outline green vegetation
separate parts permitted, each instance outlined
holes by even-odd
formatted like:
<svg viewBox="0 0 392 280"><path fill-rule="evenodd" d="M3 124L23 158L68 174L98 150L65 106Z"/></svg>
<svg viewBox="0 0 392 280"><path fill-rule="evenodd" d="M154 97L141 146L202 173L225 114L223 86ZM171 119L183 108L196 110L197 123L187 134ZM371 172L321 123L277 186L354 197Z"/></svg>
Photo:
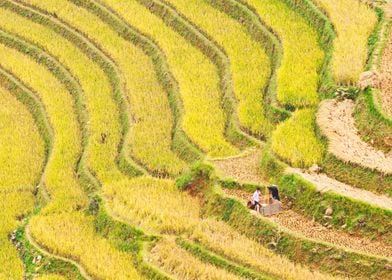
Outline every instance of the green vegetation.
<svg viewBox="0 0 392 280"><path fill-rule="evenodd" d="M222 166L248 159L240 157L262 147L260 166L264 178L278 185L283 200L290 209L347 237L368 239L392 247L392 212L330 192L325 193L299 177L286 174L288 165L305 169L317 162L327 175L356 187L391 196L391 177L358 165L346 163L325 152L326 142L320 135L315 120L316 107L322 99L331 97L336 88L334 82L351 84L365 62L364 49L368 38L367 69L378 62L387 25L384 13L377 7L378 24L369 38L375 14L365 5L359 4L359 18L365 22L361 27L352 16L357 10L347 8L351 0L333 3L323 0L215 0L121 0L0 0L0 94L3 102L0 107L0 196L6 209L1 216L0 247L0 279L19 278L50 280L97 278L110 279L337 279L343 277L363 279L387 279L391 278L390 259L378 255L366 255L365 250L355 251L317 239L307 239L299 228L295 233L265 217L253 215L232 193L252 192L258 185L217 178L212 164L216 158ZM358 96L349 96L357 101L355 119L364 139L387 152L391 123L379 109L375 89L369 88ZM352 25L342 25L347 13ZM252 153L246 165L255 163ZM332 214L326 218L325 211L332 207ZM347 59L354 63L343 69Z"/></svg>
<svg viewBox="0 0 392 280"><path fill-rule="evenodd" d="M320 163L323 157L324 147L318 140L317 136L314 129L315 125L315 110L311 109L297 110L290 119L279 125L277 127L272 137L272 150L281 158L291 163L291 165L298 167L303 167L310 166L315 163Z"/></svg>

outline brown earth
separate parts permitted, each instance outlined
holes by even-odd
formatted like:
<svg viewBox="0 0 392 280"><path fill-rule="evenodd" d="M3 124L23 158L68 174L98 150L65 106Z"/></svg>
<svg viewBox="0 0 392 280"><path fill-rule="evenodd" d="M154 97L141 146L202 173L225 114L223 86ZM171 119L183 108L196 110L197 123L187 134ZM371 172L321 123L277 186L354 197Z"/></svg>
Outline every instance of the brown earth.
<svg viewBox="0 0 392 280"><path fill-rule="evenodd" d="M348 233L331 229L309 219L291 210L288 210L268 218L281 226L295 232L299 232L304 236L311 239L314 239L333 244L337 246L348 248L353 250L375 255L391 258L392 256L392 246L389 246L384 243L375 240L371 240L367 238L363 238L351 235Z"/></svg>
<svg viewBox="0 0 392 280"><path fill-rule="evenodd" d="M351 162L366 167L376 170L385 174L392 174L392 152L385 154L381 151L375 149L361 139L357 130L354 119L352 115L354 110L354 101L346 99L340 102L333 100L326 100L321 103L317 115L317 120L322 132L329 140L329 151L337 157L347 162Z"/></svg>
<svg viewBox="0 0 392 280"><path fill-rule="evenodd" d="M374 241L367 238L359 237L352 235L343 231L328 228L302 215L291 210L286 210L277 215L267 218L283 228L308 238L328 243L353 250L385 257L392 257L392 247L378 241ZM242 157L234 158L230 158L226 160L211 161L225 177L230 177L241 182L247 181L262 184L266 184L259 173L259 164L260 150L254 150L254 151ZM391 208L391 200L385 197L376 195L372 193L353 188L330 178L322 174L305 173L297 169L288 169L287 172L294 172L315 184L320 190L337 192L350 197L367 202L371 202L376 205L385 208ZM246 204L252 194L245 191L239 190L224 189L225 194L237 198L245 204Z"/></svg>
<svg viewBox="0 0 392 280"><path fill-rule="evenodd" d="M215 160L211 161L220 175L225 178L232 178L238 181L246 183L250 183L261 184L266 185L267 183L261 174L259 166L260 162L261 149L255 149L253 150L249 150L247 154L244 156Z"/></svg>
<svg viewBox="0 0 392 280"><path fill-rule="evenodd" d="M268 217L263 217L263 219L269 219L281 227L297 234L299 234L307 238L332 244L339 247L343 247L363 253L392 258L392 247L378 241L352 235L348 233L329 228L318 223L302 215L291 210L284 210L278 214ZM240 200L244 203L246 203L251 194L240 190L236 190L224 189L225 194L229 196L234 197Z"/></svg>
<svg viewBox="0 0 392 280"><path fill-rule="evenodd" d="M320 174L308 172L304 172L299 169L292 168L288 168L286 172L296 174L300 176L314 185L318 191L322 192L326 192L330 191L341 195L347 197L367 203L373 205L377 207L392 210L392 199L386 196L382 195L378 195L368 191L361 189L352 187L348 185L331 178L324 174Z"/></svg>

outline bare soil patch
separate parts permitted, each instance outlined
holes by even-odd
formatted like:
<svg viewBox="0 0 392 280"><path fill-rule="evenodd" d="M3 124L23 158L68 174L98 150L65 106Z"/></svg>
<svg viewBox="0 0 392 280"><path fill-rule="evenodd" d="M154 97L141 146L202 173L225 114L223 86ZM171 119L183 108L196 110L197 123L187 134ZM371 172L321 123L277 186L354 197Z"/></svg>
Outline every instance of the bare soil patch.
<svg viewBox="0 0 392 280"><path fill-rule="evenodd" d="M308 238L324 242L330 243L334 245L369 254L391 258L392 256L392 247L382 242L352 235L343 231L329 228L318 223L302 215L291 210L286 210L275 215L268 217L263 217L269 219L281 227ZM236 198L240 200L245 204L247 199L252 195L244 191L238 190L224 189L225 194ZM252 211L257 217L256 212Z"/></svg>
<svg viewBox="0 0 392 280"><path fill-rule="evenodd" d="M216 168L218 172L222 173L223 177L228 178L232 178L236 180L244 183L267 184L265 180L260 173L260 159L261 149L256 149L253 151L251 151L244 156L232 158L222 159L212 161L212 163Z"/></svg>
<svg viewBox="0 0 392 280"><path fill-rule="evenodd" d="M354 106L354 101L346 99L346 100L339 102L335 100L326 100L321 103L317 115L317 121L323 133L329 140L329 151L337 157L347 162L351 162L366 167L376 170L385 174L392 174L392 153L385 154L381 151L375 149L360 138L353 116Z"/></svg>
<svg viewBox="0 0 392 280"><path fill-rule="evenodd" d="M324 174L310 173L305 173L299 169L289 168L286 172L296 174L300 176L314 185L318 191L323 192L327 192L329 191L364 202L385 209L392 209L392 199L388 198L387 196L374 194L374 193L361 189L355 188L343 183L333 179Z"/></svg>
<svg viewBox="0 0 392 280"><path fill-rule="evenodd" d="M392 247L376 240L372 240L351 235L348 233L331 229L309 219L291 210L287 210L269 218L276 223L294 232L299 232L307 238L321 240L335 245L370 254L392 258Z"/></svg>

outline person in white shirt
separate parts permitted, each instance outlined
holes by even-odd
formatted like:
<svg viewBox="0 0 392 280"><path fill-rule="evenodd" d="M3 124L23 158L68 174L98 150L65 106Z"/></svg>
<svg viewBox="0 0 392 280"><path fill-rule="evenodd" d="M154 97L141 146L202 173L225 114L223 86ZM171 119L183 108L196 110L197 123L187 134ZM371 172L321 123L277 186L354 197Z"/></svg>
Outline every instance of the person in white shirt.
<svg viewBox="0 0 392 280"><path fill-rule="evenodd" d="M252 197L254 206L254 210L255 208L256 212L259 212L260 210L260 189L261 188L257 187L255 192L254 192Z"/></svg>

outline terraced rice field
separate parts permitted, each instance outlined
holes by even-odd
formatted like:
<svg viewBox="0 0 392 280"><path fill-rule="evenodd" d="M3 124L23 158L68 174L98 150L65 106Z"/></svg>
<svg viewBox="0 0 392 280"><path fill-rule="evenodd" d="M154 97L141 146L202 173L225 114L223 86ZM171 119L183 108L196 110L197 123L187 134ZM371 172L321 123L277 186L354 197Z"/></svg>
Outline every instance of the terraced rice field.
<svg viewBox="0 0 392 280"><path fill-rule="evenodd" d="M351 110L342 117L335 116L332 98L337 86L352 85L354 93L358 76L378 61L374 56L382 53L388 32L380 32L380 26L388 26L387 18L380 16L382 9L389 10L389 3L378 8L357 1L289 0L254 1L250 0L122 0L0 0L0 196L0 279L305 279L392 279L391 258L392 232L390 200L391 184L387 147L364 140L363 129L353 117L353 107L367 106L372 122L383 121L380 129L391 125L379 116L373 103L365 103L369 89L350 97ZM244 203L258 185L264 189L267 182L278 185L284 206L282 213L269 219L247 209ZM347 153L335 147L348 145ZM361 176L367 183L356 184ZM377 163L365 159L377 157Z"/></svg>

